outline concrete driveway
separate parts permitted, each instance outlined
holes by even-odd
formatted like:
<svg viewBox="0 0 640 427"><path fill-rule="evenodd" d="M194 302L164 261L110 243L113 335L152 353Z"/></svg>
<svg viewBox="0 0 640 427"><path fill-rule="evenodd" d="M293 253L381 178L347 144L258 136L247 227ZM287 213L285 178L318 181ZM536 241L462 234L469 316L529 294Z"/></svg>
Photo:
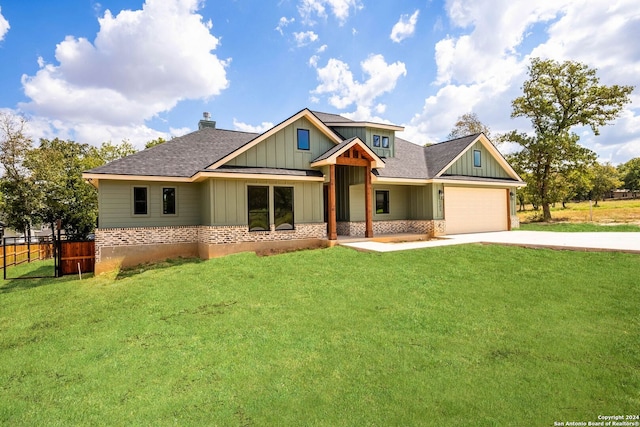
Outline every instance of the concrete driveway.
<svg viewBox="0 0 640 427"><path fill-rule="evenodd" d="M340 244L356 249L379 252L386 252L471 243L479 243L513 245L525 247L547 248L586 251L612 251L634 253L640 254L640 233L628 232L586 232L582 233L562 232L528 231L517 231L479 233L444 236L434 240L424 241L393 243L385 243L373 241L347 242Z"/></svg>

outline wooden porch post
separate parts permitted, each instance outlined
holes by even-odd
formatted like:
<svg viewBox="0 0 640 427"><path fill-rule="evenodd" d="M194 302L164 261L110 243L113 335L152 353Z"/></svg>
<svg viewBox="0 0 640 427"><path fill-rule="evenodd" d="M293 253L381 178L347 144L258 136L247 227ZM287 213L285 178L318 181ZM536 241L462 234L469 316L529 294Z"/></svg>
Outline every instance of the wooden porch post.
<svg viewBox="0 0 640 427"><path fill-rule="evenodd" d="M372 192L371 171L371 167L370 162L366 165L365 174L365 214L366 226L365 237L370 238L374 236L373 231L373 227L372 220L373 216L372 209Z"/></svg>
<svg viewBox="0 0 640 427"><path fill-rule="evenodd" d="M335 165L331 163L330 168L330 180L329 184L328 207L328 240L337 240L336 208L336 192L335 179L336 181Z"/></svg>

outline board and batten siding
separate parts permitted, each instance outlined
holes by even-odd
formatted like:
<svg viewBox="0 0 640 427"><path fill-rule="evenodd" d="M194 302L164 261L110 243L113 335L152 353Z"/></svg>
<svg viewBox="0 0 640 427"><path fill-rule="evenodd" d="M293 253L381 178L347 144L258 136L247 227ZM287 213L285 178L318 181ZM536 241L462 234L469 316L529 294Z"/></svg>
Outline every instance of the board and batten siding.
<svg viewBox="0 0 640 427"><path fill-rule="evenodd" d="M438 191L443 189L442 184L429 184L422 186L413 186L409 187L410 201L410 219L419 220L424 220L443 219L443 201L440 199Z"/></svg>
<svg viewBox="0 0 640 427"><path fill-rule="evenodd" d="M296 169L310 169L310 163L321 155L335 146L329 138L321 132L306 118L301 118L268 138L229 161L226 165L239 166ZM310 150L297 150L297 129L309 129L310 145Z"/></svg>
<svg viewBox="0 0 640 427"><path fill-rule="evenodd" d="M332 128L346 139L357 137L359 138L380 157L394 157L395 132L391 130L373 128L369 127L341 127L337 126ZM373 145L373 135L376 135L389 137L389 148L375 147Z"/></svg>
<svg viewBox="0 0 640 427"><path fill-rule="evenodd" d="M99 228L120 228L135 227L184 226L199 225L201 218L200 197L201 193L199 184L186 184L166 182L117 181L101 180L99 195ZM133 215L133 187L148 187L148 198L147 215ZM162 190L166 187L176 187L176 215L163 215L162 210Z"/></svg>
<svg viewBox="0 0 640 427"><path fill-rule="evenodd" d="M473 146L466 151L453 165L447 169L443 175L456 175L480 177L503 178L512 178L502 167L482 144L481 142L476 142ZM473 153L475 149L481 151L481 167L474 167Z"/></svg>
<svg viewBox="0 0 640 427"><path fill-rule="evenodd" d="M323 204L323 182L277 181L270 180L212 179L204 182L205 193L202 198L203 202L209 203L209 207L202 208L202 212L209 215L203 218L203 225L214 226L230 226L247 225L248 220L247 203L247 186L270 186L269 197L270 223L274 223L273 208L274 186L294 187L294 223L324 223Z"/></svg>
<svg viewBox="0 0 640 427"><path fill-rule="evenodd" d="M400 220L412 219L410 216L410 199L411 193L408 186L387 186L373 185L372 196L373 221ZM364 185L354 185L350 187L350 221L365 221L365 198ZM389 191L389 214L377 214L375 207L375 190L380 190Z"/></svg>

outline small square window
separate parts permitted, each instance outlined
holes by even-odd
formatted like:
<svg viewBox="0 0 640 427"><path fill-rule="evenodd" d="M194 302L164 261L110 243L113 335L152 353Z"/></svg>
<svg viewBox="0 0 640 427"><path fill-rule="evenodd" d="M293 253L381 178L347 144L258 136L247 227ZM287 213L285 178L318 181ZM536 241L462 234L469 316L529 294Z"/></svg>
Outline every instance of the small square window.
<svg viewBox="0 0 640 427"><path fill-rule="evenodd" d="M389 137L385 136L383 136L382 139L382 147L385 148L389 148Z"/></svg>
<svg viewBox="0 0 640 427"><path fill-rule="evenodd" d="M373 135L373 146L376 147L380 147L380 136L378 135Z"/></svg>
<svg viewBox="0 0 640 427"><path fill-rule="evenodd" d="M167 188L163 188L162 192L163 214L166 215L176 215L176 187L169 187Z"/></svg>
<svg viewBox="0 0 640 427"><path fill-rule="evenodd" d="M375 192L376 196L376 214L389 214L389 191L385 190L378 190Z"/></svg>
<svg viewBox="0 0 640 427"><path fill-rule="evenodd" d="M481 167L481 151L479 150L474 150L473 153L473 157L474 167Z"/></svg>
<svg viewBox="0 0 640 427"><path fill-rule="evenodd" d="M147 204L148 206L148 200L147 195L148 191L147 187L133 187L133 211L134 215L147 215L148 213Z"/></svg>
<svg viewBox="0 0 640 427"><path fill-rule="evenodd" d="M297 148L300 150L310 150L310 145L309 130L305 129L297 129Z"/></svg>

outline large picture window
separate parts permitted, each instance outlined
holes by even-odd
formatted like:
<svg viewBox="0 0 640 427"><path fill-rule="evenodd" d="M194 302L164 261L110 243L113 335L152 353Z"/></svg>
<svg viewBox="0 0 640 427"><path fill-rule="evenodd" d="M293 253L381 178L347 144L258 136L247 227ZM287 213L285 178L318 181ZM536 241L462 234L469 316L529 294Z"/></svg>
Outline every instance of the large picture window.
<svg viewBox="0 0 640 427"><path fill-rule="evenodd" d="M385 190L376 190L375 194L376 196L376 214L389 214L389 191Z"/></svg>
<svg viewBox="0 0 640 427"><path fill-rule="evenodd" d="M148 187L133 187L133 211L134 215L148 215Z"/></svg>
<svg viewBox="0 0 640 427"><path fill-rule="evenodd" d="M248 186L248 221L249 231L269 231L269 187L263 186Z"/></svg>
<svg viewBox="0 0 640 427"><path fill-rule="evenodd" d="M300 150L310 150L310 145L309 130L307 129L297 129L297 148Z"/></svg>
<svg viewBox="0 0 640 427"><path fill-rule="evenodd" d="M276 230L294 230L294 218L293 203L294 187L274 187L274 221Z"/></svg>
<svg viewBox="0 0 640 427"><path fill-rule="evenodd" d="M176 187L165 187L162 191L163 215L176 215Z"/></svg>

